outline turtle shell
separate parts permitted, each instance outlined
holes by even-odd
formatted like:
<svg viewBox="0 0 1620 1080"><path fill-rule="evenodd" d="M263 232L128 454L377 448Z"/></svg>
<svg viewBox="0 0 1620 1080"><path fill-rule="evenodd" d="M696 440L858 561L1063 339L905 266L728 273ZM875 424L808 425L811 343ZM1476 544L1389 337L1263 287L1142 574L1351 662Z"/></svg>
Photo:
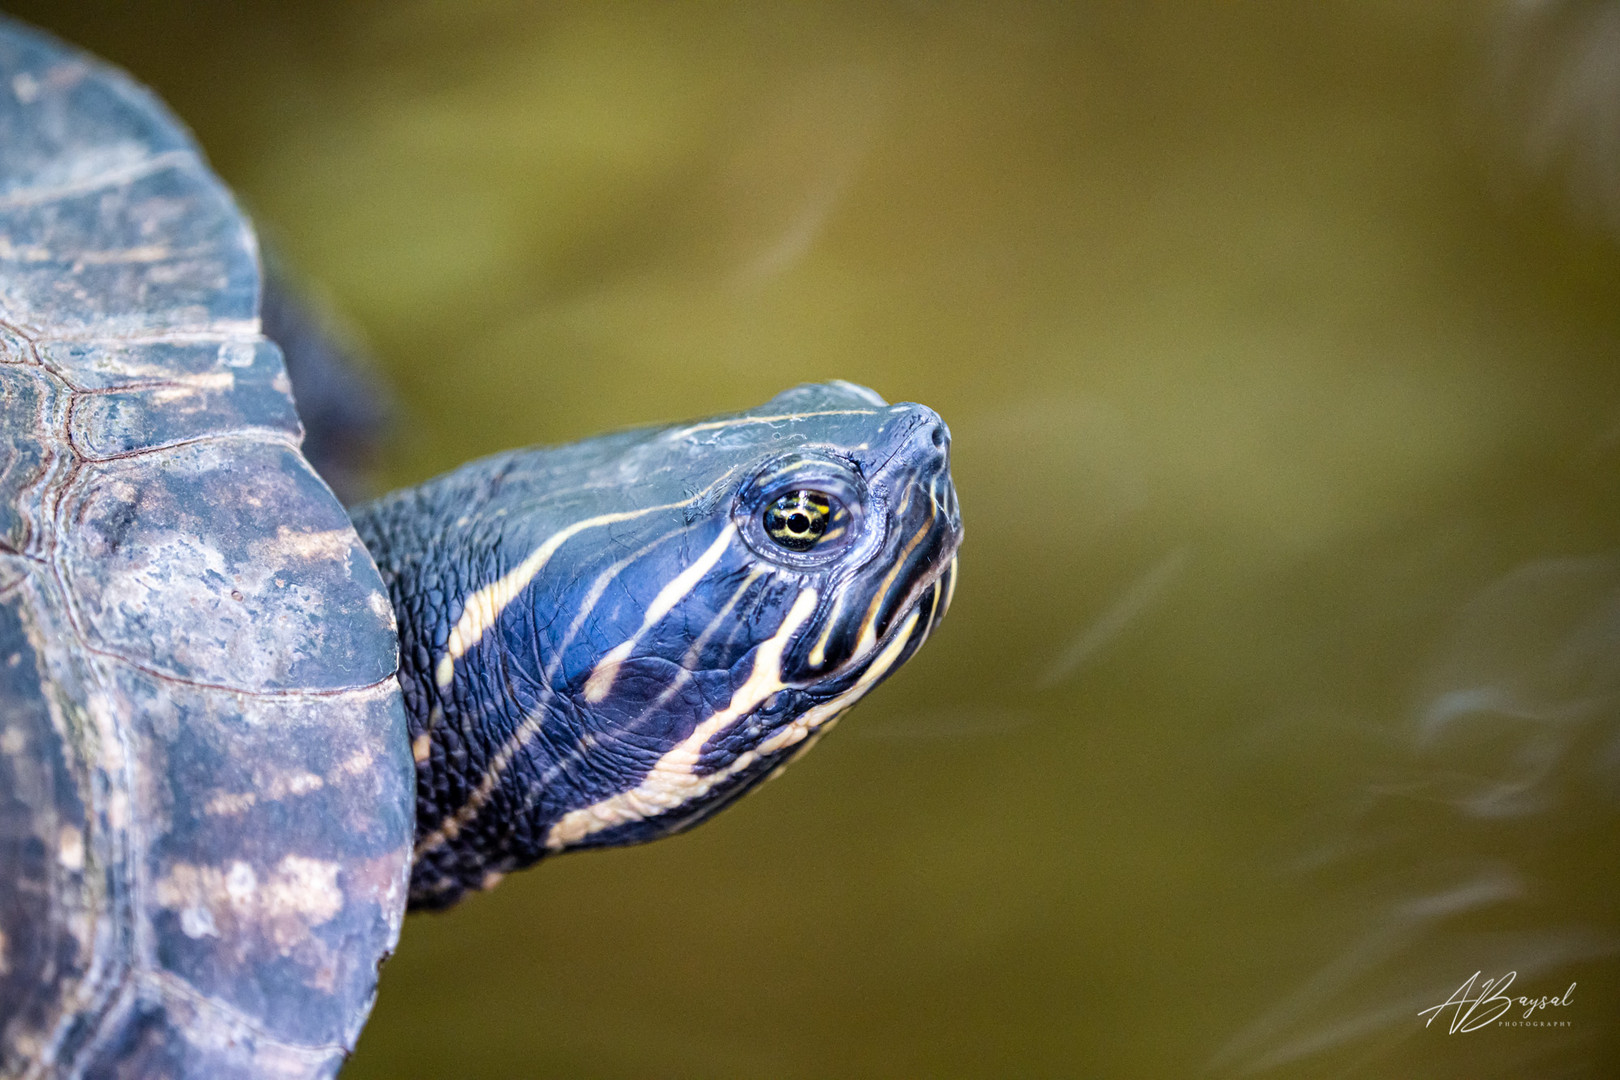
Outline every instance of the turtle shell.
<svg viewBox="0 0 1620 1080"><path fill-rule="evenodd" d="M257 246L251 229L177 120L131 79L39 33L0 18L0 494L0 1076L303 1077L334 1074L356 1038L375 994L378 965L397 940L408 877L414 784L398 684L395 622L375 567L338 502L300 455L301 431L278 348L259 334Z"/></svg>

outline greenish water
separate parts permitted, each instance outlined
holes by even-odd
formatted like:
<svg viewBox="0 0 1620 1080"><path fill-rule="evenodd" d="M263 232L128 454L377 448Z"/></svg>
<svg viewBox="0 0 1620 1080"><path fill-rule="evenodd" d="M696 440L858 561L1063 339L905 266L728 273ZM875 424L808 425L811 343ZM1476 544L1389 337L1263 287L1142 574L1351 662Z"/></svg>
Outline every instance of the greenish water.
<svg viewBox="0 0 1620 1080"><path fill-rule="evenodd" d="M924 652L786 776L695 833L644 848L558 859L440 917L412 917L348 1077L1314 1076L1542 1077L1620 1074L1620 243L1554 181L1527 180L1490 78L1495 6L1479 3L613 5L476 2L321 5L51 3L6 6L128 66L171 100L275 239L361 328L408 410L387 480L408 483L492 449L749 406L798 381L842 376L935 407L950 422L967 536L954 611ZM1558 1028L1422 1024L1474 972L1517 975L1512 994L1570 995Z"/></svg>

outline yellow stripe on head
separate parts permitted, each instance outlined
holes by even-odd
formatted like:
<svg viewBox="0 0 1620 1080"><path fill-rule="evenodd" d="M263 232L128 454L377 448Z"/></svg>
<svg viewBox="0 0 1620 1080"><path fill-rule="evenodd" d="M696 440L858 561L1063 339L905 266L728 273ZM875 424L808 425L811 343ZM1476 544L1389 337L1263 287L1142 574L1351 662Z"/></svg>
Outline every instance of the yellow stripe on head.
<svg viewBox="0 0 1620 1080"><path fill-rule="evenodd" d="M663 755L636 787L563 815L549 830L545 845L552 851L560 850L604 829L664 813L702 795L729 774L726 770L700 777L695 771L703 747L713 735L763 704L770 696L788 687L782 680L782 658L793 637L816 609L817 591L807 588L799 594L777 631L758 646L750 676L733 694L727 706L697 725L691 734Z"/></svg>
<svg viewBox="0 0 1620 1080"><path fill-rule="evenodd" d="M879 410L842 409L783 414L766 416L747 416L711 421L672 430L667 437L673 440L679 440L700 432L755 424L797 421L824 416L875 415Z"/></svg>
<svg viewBox="0 0 1620 1080"><path fill-rule="evenodd" d="M705 552L664 587L649 605L640 628L632 636L610 651L597 663L585 686L584 697L590 703L601 702L610 691L620 666L628 658L639 639L662 619L696 586L718 561L729 544L735 529L728 523Z"/></svg>
<svg viewBox="0 0 1620 1080"><path fill-rule="evenodd" d="M751 750L745 751L724 768L702 776L694 772L703 746L715 734L786 686L779 679L781 657L791 636L814 609L815 590L806 590L798 599L777 634L761 645L753 673L726 708L698 726L689 737L662 757L637 787L562 816L547 834L546 847L555 853L601 830L667 813L706 795L713 788L753 765L757 760L818 736L872 688L894 666L920 616L914 608L892 639L853 686L841 694L805 712ZM776 667L776 676L763 666L767 661Z"/></svg>
<svg viewBox="0 0 1620 1080"><path fill-rule="evenodd" d="M910 554L932 530L937 514L937 505L931 509L929 518L909 540L897 557L881 585L875 594L863 621L855 652L856 657L862 655L876 644L876 621L897 577L906 566ZM901 509L906 508L903 502Z"/></svg>
<svg viewBox="0 0 1620 1080"><path fill-rule="evenodd" d="M586 530L636 519L653 513L683 508L697 503L714 488L708 489L681 501L636 510L598 515L572 524L558 531L537 547L515 568L492 583L470 594L464 602L462 612L450 633L444 653L435 668L435 680L441 688L448 686L453 679L454 663L482 638L501 613L544 568L558 549L571 538Z"/></svg>

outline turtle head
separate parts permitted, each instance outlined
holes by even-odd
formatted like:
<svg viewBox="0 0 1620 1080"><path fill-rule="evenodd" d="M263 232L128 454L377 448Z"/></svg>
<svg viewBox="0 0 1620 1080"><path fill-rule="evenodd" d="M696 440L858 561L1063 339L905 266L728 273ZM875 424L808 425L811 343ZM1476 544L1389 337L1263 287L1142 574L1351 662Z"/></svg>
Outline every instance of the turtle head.
<svg viewBox="0 0 1620 1080"><path fill-rule="evenodd" d="M577 758L587 782L561 796L546 835L547 849L637 842L694 825L804 750L852 704L912 654L946 611L961 529L948 463L948 429L923 405L887 405L864 388L835 384L797 388L750 412L668 429L636 449L628 490L651 511L610 545L576 545L575 557L556 568L570 593L549 645L558 667L557 689L592 742Z"/></svg>
<svg viewBox="0 0 1620 1080"><path fill-rule="evenodd" d="M394 594L405 647L402 667L419 771L418 845L411 900L418 906L441 906L510 870L564 849L642 842L700 822L804 751L851 705L915 653L948 608L962 526L949 473L949 433L935 412L916 404L889 405L864 387L836 383L795 388L750 411L677 426L620 433L567 446L500 455L356 512Z"/></svg>

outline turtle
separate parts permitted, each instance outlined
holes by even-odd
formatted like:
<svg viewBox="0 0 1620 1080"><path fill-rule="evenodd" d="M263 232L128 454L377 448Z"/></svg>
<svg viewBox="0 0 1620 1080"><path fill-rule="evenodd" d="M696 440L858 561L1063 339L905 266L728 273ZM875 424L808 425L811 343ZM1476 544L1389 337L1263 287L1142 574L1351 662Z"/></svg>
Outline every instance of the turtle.
<svg viewBox="0 0 1620 1080"><path fill-rule="evenodd" d="M0 393L4 396L0 515L0 1073L7 1077L318 1077L335 1075L355 1043L407 909L441 909L557 852L642 842L688 829L782 769L921 646L950 607L962 531L946 426L932 410L841 381L798 386L746 411L499 454L347 510L299 452L304 433L279 347L262 334L256 234L179 120L129 76L23 24L0 19Z"/></svg>

